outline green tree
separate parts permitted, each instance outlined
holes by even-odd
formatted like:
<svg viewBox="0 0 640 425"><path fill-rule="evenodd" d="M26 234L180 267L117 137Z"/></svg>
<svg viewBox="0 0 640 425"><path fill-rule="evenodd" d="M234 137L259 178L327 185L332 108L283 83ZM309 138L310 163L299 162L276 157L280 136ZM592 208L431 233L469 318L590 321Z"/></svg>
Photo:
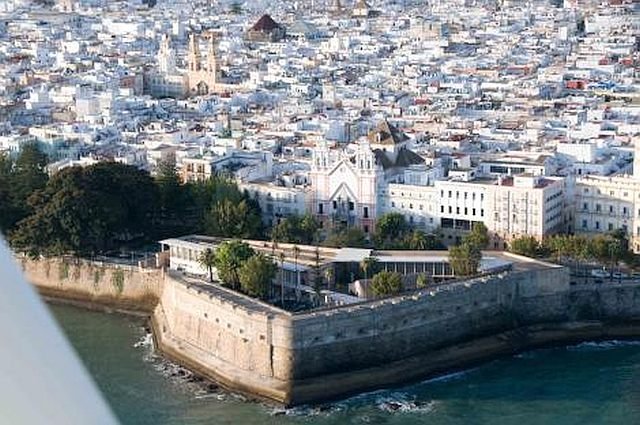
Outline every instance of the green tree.
<svg viewBox="0 0 640 425"><path fill-rule="evenodd" d="M234 289L238 289L240 282L239 271L242 265L250 258L255 255L255 251L247 244L238 240L226 241L219 245L215 253L215 265L218 272L218 275L224 284L229 286Z"/></svg>
<svg viewBox="0 0 640 425"><path fill-rule="evenodd" d="M295 280L296 296L297 294L299 282L299 275L298 260L300 253L300 248L296 245L294 245L293 248L294 260L295 276Z"/></svg>
<svg viewBox="0 0 640 425"><path fill-rule="evenodd" d="M198 263L208 270L210 282L213 282L213 269L216 265L215 254L211 248L207 248L206 250L202 252L198 258Z"/></svg>
<svg viewBox="0 0 640 425"><path fill-rule="evenodd" d="M403 290L402 277L399 273L386 271L381 271L375 275L372 279L370 288L374 296L379 297L395 295L399 294Z"/></svg>
<svg viewBox="0 0 640 425"><path fill-rule="evenodd" d="M429 280L429 279L426 274L419 274L416 279L416 286L418 289L422 289L428 286Z"/></svg>
<svg viewBox="0 0 640 425"><path fill-rule="evenodd" d="M34 254L38 253L55 255L64 254L73 254L84 255L114 249L136 243L136 240L143 240L149 235L157 198L156 187L149 174L132 166L110 162L103 162L85 168L71 167L56 173L43 190L37 191L28 200L34 213L18 223L16 230L10 234L10 240L14 248Z"/></svg>
<svg viewBox="0 0 640 425"><path fill-rule="evenodd" d="M205 221L205 230L208 235L236 238L255 238L260 236L262 227L260 213L248 200L244 199L236 201L230 198L226 198L214 202Z"/></svg>
<svg viewBox="0 0 640 425"><path fill-rule="evenodd" d="M14 202L12 196L12 173L13 163L7 154L0 153L0 232L6 234L15 224L18 218L17 213L14 206Z"/></svg>
<svg viewBox="0 0 640 425"><path fill-rule="evenodd" d="M343 228L332 231L323 242L324 246L341 248L339 247L350 247L363 248L367 246L366 235L361 229L353 227L354 228Z"/></svg>
<svg viewBox="0 0 640 425"><path fill-rule="evenodd" d="M318 247L316 247L314 253L314 262L313 267L314 275L313 286L317 299L319 299L321 289L323 281L323 278L321 272L321 260L320 251Z"/></svg>
<svg viewBox="0 0 640 425"><path fill-rule="evenodd" d="M251 296L263 299L267 297L271 285L276 274L277 268L274 261L261 253L257 253L249 258L239 269L239 280L242 291Z"/></svg>
<svg viewBox="0 0 640 425"><path fill-rule="evenodd" d="M481 251L477 246L466 241L459 245L450 247L449 252L449 261L455 275L463 277L471 276L477 273L478 271L481 259Z"/></svg>
<svg viewBox="0 0 640 425"><path fill-rule="evenodd" d="M364 279L368 281L368 276L371 274L375 274L377 269L378 263L377 259L373 257L366 257L360 262L360 267L364 275Z"/></svg>
<svg viewBox="0 0 640 425"><path fill-rule="evenodd" d="M390 248L405 236L409 228L405 218L401 213L388 213L383 215L377 220L375 232L373 236L373 240L376 246L380 248Z"/></svg>
<svg viewBox="0 0 640 425"><path fill-rule="evenodd" d="M159 199L159 207L170 213L176 213L180 211L183 201L183 193L181 181L176 165L175 156L172 155L167 158L159 161L156 177L156 181L158 185Z"/></svg>
<svg viewBox="0 0 640 425"><path fill-rule="evenodd" d="M332 289L334 282L334 276L335 272L333 266L334 265L329 265L324 271L324 277L327 283L327 287L328 289Z"/></svg>
<svg viewBox="0 0 640 425"><path fill-rule="evenodd" d="M480 222L473 223L473 225L470 233L464 237L466 242L473 245L479 249L484 249L489 243L489 239L488 230L484 223Z"/></svg>
<svg viewBox="0 0 640 425"><path fill-rule="evenodd" d="M540 248L540 244L536 238L532 236L523 236L512 240L509 246L509 250L513 253L530 257L535 257L539 254Z"/></svg>
<svg viewBox="0 0 640 425"><path fill-rule="evenodd" d="M46 168L48 161L47 155L42 152L38 144L34 142L23 145L13 167L10 181L11 185L10 190L11 198L16 221L29 215L33 210L32 206L28 201L29 197L37 191L43 189L47 183L48 179Z"/></svg>
<svg viewBox="0 0 640 425"><path fill-rule="evenodd" d="M318 230L320 228L319 224L315 218L309 214L302 216L293 215L282 219L277 223L272 230L272 238L276 238L278 241L298 244L309 244L313 243Z"/></svg>

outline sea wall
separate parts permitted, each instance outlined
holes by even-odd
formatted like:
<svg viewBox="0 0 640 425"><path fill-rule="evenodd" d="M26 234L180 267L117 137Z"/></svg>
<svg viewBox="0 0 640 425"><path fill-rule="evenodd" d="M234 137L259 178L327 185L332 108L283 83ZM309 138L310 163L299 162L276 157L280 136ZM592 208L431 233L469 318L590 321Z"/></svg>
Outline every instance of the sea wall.
<svg viewBox="0 0 640 425"><path fill-rule="evenodd" d="M425 289L410 295L299 314L292 314L225 288L190 279L181 274L161 269L126 266L72 259L31 260L26 257L17 257L26 275L45 296L150 314L157 349L169 357L230 389L291 405L337 398L359 392L403 383L538 346L596 339L640 337L640 282L585 284L572 281L566 268L539 263L523 269Z"/></svg>
<svg viewBox="0 0 640 425"><path fill-rule="evenodd" d="M51 298L93 306L106 307L134 312L151 313L159 301L164 283L164 270L159 268L147 268L73 258L51 258L31 259L25 256L17 256L16 261L21 267L28 281L34 284L42 295Z"/></svg>
<svg viewBox="0 0 640 425"><path fill-rule="evenodd" d="M224 289L186 283L179 275L167 275L163 296L153 316L157 347L170 357L230 388L292 405L335 398L357 392L405 382L502 355L541 345L611 337L640 336L640 284L572 285L566 268L546 267L529 271L505 273L439 287L408 296L302 314L290 314Z"/></svg>

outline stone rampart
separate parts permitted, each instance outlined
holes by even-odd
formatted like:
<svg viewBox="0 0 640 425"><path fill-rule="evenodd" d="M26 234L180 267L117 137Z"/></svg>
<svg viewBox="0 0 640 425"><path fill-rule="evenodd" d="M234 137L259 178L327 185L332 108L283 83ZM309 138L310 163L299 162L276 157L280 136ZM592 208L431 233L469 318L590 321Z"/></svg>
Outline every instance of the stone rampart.
<svg viewBox="0 0 640 425"><path fill-rule="evenodd" d="M159 301L164 283L164 270L157 268L146 268L73 258L44 258L35 260L24 256L17 256L16 260L21 267L27 279L37 287L39 292L45 296L75 302L124 310L151 313Z"/></svg>
<svg viewBox="0 0 640 425"><path fill-rule="evenodd" d="M35 261L18 258L27 276L44 295L150 313L157 348L167 356L231 389L290 405L331 399L362 391L403 383L533 347L592 339L640 337L640 283L571 284L567 268L545 265L428 288L409 295L293 315L220 286L203 283L172 272L75 260L52 259Z"/></svg>
<svg viewBox="0 0 640 425"><path fill-rule="evenodd" d="M154 316L154 325L159 348L171 357L231 388L278 401L289 405L329 399L356 392L404 382L490 358L541 345L593 338L640 335L635 321L640 318L640 284L571 286L567 268L548 267L527 271L505 273L437 287L406 296L301 314L290 314L221 288L186 284L179 276L168 276L165 291Z"/></svg>

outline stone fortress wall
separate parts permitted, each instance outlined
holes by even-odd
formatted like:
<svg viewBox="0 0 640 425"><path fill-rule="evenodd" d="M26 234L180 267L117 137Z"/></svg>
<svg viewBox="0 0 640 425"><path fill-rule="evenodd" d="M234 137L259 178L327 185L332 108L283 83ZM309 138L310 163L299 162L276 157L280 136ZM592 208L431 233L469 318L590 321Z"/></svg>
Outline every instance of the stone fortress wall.
<svg viewBox="0 0 640 425"><path fill-rule="evenodd" d="M291 314L224 288L187 280L183 275L170 272L133 271L119 293L115 285L100 291L91 288L92 272L81 270L78 284L68 278L61 284L40 284L46 277L43 264L26 267L27 275L46 293L51 290L64 297L69 289L75 295L82 289L95 302L110 301L130 297L130 301L159 297L151 318L157 348L170 358L232 389L290 405L319 401L391 385L395 385L537 346L594 339L640 336L640 283L582 284L570 281L568 269L550 265L523 271L518 270L430 288L409 295L298 314Z"/></svg>
<svg viewBox="0 0 640 425"><path fill-rule="evenodd" d="M73 258L51 258L34 260L24 256L17 256L16 261L23 271L27 280L35 285L41 294L47 297L88 305L96 305L133 312L146 313L151 313L159 301L164 283L164 270L159 268L149 268Z"/></svg>

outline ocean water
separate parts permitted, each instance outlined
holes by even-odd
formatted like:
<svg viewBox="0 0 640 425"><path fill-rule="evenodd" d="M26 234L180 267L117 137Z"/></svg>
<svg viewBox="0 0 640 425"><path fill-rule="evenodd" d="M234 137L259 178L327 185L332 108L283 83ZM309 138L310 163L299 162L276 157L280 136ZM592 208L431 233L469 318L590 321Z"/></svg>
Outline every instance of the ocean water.
<svg viewBox="0 0 640 425"><path fill-rule="evenodd" d="M53 305L51 309L122 423L134 425L275 424L306 424L315 425L344 424L427 424L431 425L450 424L546 424L640 424L640 342L621 342L587 343L561 348L538 350L491 362L476 368L400 388L376 391L325 405L284 409L246 400L240 396L209 387L206 383L194 381L188 372L155 355L143 320L115 314L92 312L72 307Z"/></svg>

